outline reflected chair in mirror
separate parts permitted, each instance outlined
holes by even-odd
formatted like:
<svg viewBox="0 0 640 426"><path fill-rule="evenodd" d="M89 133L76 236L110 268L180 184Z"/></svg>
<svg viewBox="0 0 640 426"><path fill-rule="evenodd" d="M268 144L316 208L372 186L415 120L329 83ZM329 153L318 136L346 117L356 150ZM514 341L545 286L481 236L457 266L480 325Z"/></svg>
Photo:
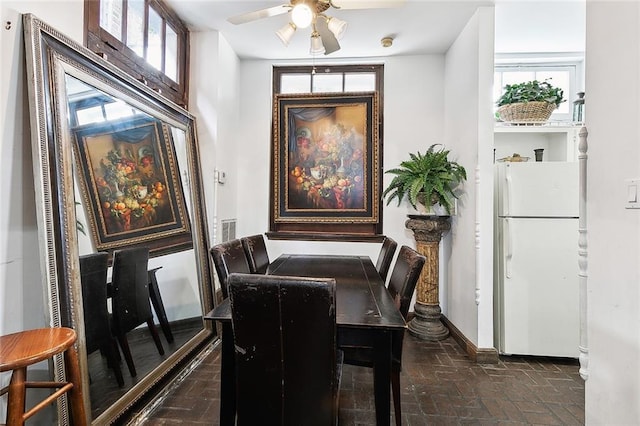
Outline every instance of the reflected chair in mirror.
<svg viewBox="0 0 640 426"><path fill-rule="evenodd" d="M168 343L174 343L174 338L170 324L168 320L159 288L156 274L158 270L162 269L162 265L148 270L149 288L149 295L152 306L164 335Z"/></svg>
<svg viewBox="0 0 640 426"><path fill-rule="evenodd" d="M137 374L126 335L140 325L146 323L160 355L164 355L164 350L154 323L149 296L149 287L148 269L149 249L144 247L117 250L113 251L112 281L112 330L119 343L132 376Z"/></svg>
<svg viewBox="0 0 640 426"><path fill-rule="evenodd" d="M116 342L112 334L107 303L107 275L109 255L105 251L79 256L85 331L85 340L87 356L98 349L106 357L108 366L113 370L119 387L125 386L120 366L120 359Z"/></svg>
<svg viewBox="0 0 640 426"><path fill-rule="evenodd" d="M407 246L402 246L399 252L389 280L388 290L395 303L405 320L407 319L410 304L426 258L413 249ZM391 381L396 425L401 425L400 379L402 356L402 351L404 331L392 334L392 352ZM344 353L344 361L347 364L368 367L373 367L373 355L371 347L340 346Z"/></svg>
<svg viewBox="0 0 640 426"><path fill-rule="evenodd" d="M396 251L397 245L396 241L388 237L385 237L376 262L376 268L383 280L386 282L389 270L394 256Z"/></svg>
<svg viewBox="0 0 640 426"><path fill-rule="evenodd" d="M342 353L337 351L336 332L335 279L323 279L235 273L229 276L229 284L236 369L237 425L250 425L263 424L268 419L270 424L293 425L332 425L337 423L338 399L342 361Z"/></svg>
<svg viewBox="0 0 640 426"><path fill-rule="evenodd" d="M210 254L212 258L221 287L223 298L227 298L229 293L227 281L230 273L251 273L250 266L244 249L240 239L235 239L213 246L210 250Z"/></svg>
<svg viewBox="0 0 640 426"><path fill-rule="evenodd" d="M247 237L240 238L250 267L251 273L265 274L270 263L270 261L263 236L262 234L258 234Z"/></svg>

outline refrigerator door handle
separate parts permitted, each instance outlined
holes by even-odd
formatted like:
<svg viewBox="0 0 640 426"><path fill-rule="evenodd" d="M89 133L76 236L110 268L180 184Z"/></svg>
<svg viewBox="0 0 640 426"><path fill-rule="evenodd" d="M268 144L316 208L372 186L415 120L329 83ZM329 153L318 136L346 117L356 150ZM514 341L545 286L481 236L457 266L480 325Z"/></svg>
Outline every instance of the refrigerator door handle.
<svg viewBox="0 0 640 426"><path fill-rule="evenodd" d="M512 276L512 260L513 256L512 237L510 230L511 225L510 224L511 218L505 218L504 221L505 225L504 230L505 257L505 274L507 279L510 279Z"/></svg>
<svg viewBox="0 0 640 426"><path fill-rule="evenodd" d="M504 207L503 215L511 215L511 202L512 182L511 169L508 164L504 167L505 173L505 180L503 202L504 204L503 209Z"/></svg>

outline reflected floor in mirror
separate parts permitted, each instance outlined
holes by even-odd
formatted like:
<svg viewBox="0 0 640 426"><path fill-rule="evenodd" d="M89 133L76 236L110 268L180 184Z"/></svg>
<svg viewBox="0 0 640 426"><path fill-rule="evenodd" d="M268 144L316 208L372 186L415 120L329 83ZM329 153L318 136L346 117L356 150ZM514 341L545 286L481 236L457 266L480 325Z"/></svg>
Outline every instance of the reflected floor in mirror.
<svg viewBox="0 0 640 426"><path fill-rule="evenodd" d="M501 356L498 364L478 364L472 361L451 337L439 342L426 342L407 334L404 339L403 370L401 374L403 425L478 424L485 425L504 424L584 425L584 383L578 372L578 360L536 357ZM178 424L201 425L219 425L220 351L218 346L204 360L150 415L144 425L169 425ZM372 369L344 365L340 397L339 425L375 425Z"/></svg>
<svg viewBox="0 0 640 426"><path fill-rule="evenodd" d="M90 390L92 410L92 417L95 418L124 394L141 379L158 366L161 361L165 360L189 340L202 330L203 326L202 317L170 322L174 342L168 343L159 325L155 324L165 352L164 356L159 354L147 327L141 327L127 334L129 344L137 373L136 377L131 377L125 361L121 353L121 368L124 380L124 387L119 387L112 369L108 367L106 358L98 351L89 355L88 360L90 375Z"/></svg>

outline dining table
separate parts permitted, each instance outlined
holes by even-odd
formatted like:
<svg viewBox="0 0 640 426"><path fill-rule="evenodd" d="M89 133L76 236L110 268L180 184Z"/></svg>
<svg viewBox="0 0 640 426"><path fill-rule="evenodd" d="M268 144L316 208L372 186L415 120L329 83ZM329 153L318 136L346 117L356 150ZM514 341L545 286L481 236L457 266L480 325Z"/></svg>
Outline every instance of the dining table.
<svg viewBox="0 0 640 426"><path fill-rule="evenodd" d="M391 378L392 338L394 332L403 331L407 326L393 299L388 292L382 279L370 258L366 256L299 254L283 254L273 261L267 269L266 274L285 276L295 276L317 278L334 278L336 282L336 314L337 342L339 347L353 346L372 347L374 355L373 364L375 409L377 425L390 425L390 382ZM220 425L234 425L236 413L235 370L235 359L230 301L228 297L203 317L206 320L219 321L222 327L220 414Z"/></svg>

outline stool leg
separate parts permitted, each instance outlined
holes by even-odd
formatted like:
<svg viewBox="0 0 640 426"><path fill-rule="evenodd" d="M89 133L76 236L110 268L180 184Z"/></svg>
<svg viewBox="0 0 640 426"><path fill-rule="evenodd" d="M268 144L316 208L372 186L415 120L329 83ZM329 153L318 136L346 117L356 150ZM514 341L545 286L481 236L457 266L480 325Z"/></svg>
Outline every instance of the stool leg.
<svg viewBox="0 0 640 426"><path fill-rule="evenodd" d="M87 418L85 413L83 389L82 384L82 378L79 369L79 360L77 351L75 345L72 345L65 351L64 356L67 379L67 381L72 383L73 385L72 389L68 392L69 396L71 412L71 416L74 426L85 426L87 423Z"/></svg>
<svg viewBox="0 0 640 426"><path fill-rule="evenodd" d="M26 367L13 370L10 383L8 389L7 425L17 425L21 426L24 425L25 397L26 388L25 384L26 378Z"/></svg>

